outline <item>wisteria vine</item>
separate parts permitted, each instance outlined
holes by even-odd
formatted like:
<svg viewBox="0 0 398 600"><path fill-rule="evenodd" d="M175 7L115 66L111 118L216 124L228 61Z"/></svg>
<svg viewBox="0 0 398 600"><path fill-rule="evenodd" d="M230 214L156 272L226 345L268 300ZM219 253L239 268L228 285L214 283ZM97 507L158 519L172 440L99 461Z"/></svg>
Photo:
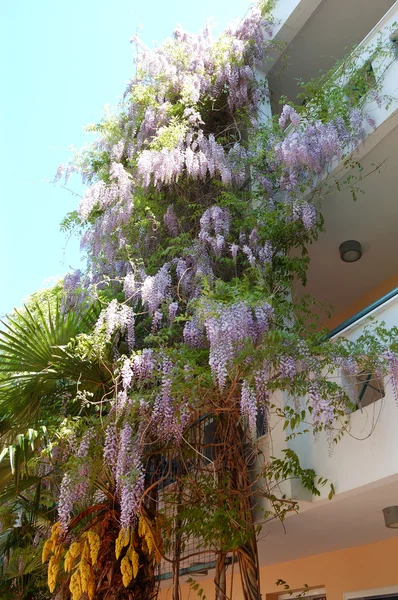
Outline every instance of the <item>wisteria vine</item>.
<svg viewBox="0 0 398 600"><path fill-rule="evenodd" d="M306 246L317 238L320 226L320 199L333 165L350 155L366 136L366 120L360 107L348 105L345 115L312 120L297 107L285 104L279 117L259 126L262 107L268 100L268 88L255 78L256 69L268 52L278 50L273 37L273 23L258 6L215 40L208 26L196 36L176 28L171 39L151 50L134 37L132 41L137 50L136 71L118 111L93 128L99 137L58 170L57 179L79 172L88 186L73 219L83 231L81 244L88 258L88 272L68 274L64 281L64 308L100 303L102 309L92 332L79 339L75 352L107 366L113 384L100 401L101 425L97 441L102 450L97 471L106 470L119 507L121 531L136 528L145 514L146 488L153 489L154 457L167 457L191 448L191 428L205 415L235 414L237 428L255 445L259 410L266 421L274 417L288 419L293 429L309 419L315 432L325 431L331 445L339 435L339 423L346 422L352 398L347 390L327 377L350 361L353 373L365 369L392 376L395 392L398 388L397 354L391 334L383 348L367 346L361 339L349 349L343 340L334 344L310 329L304 303L292 294L294 280L305 282ZM83 465L93 438L84 433L75 461L70 461L60 487L58 514L65 537L73 511L92 500L89 460ZM286 412L271 402L276 391L283 391L292 401Z"/></svg>

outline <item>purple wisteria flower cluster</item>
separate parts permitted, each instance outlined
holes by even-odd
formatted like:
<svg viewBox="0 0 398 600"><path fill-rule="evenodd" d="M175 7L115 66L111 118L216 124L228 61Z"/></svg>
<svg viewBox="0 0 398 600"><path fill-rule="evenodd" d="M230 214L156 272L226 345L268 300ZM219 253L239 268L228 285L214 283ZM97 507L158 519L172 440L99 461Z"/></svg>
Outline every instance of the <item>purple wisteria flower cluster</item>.
<svg viewBox="0 0 398 600"><path fill-rule="evenodd" d="M294 129L289 128L279 141L275 141L275 161L273 167L280 170L278 185L280 190L297 197L297 191L303 184L310 190L320 184L322 180L344 156L349 156L365 137L364 123L365 119L361 111L356 108L352 109L346 121L340 117L325 123L318 120L302 122L296 111L290 105L285 105L279 121L282 131L290 120ZM304 212L302 216L307 228L309 223L313 218ZM305 202L303 206L309 206Z"/></svg>
<svg viewBox="0 0 398 600"><path fill-rule="evenodd" d="M118 440L116 440L116 432L114 428L108 428L106 443L104 449L104 461L111 461L106 464L111 468L115 475L116 487L120 499L121 513L120 519L122 528L128 528L134 523L140 510L140 502L144 486L144 482L145 474L142 463L142 451L136 442L133 430L130 424L126 423L122 429ZM113 452L113 448L117 445L118 449L117 454Z"/></svg>
<svg viewBox="0 0 398 600"><path fill-rule="evenodd" d="M254 440L256 436L257 414L258 410L256 394L254 392L245 380L242 385L241 393L240 410L242 415L247 421L249 433Z"/></svg>
<svg viewBox="0 0 398 600"><path fill-rule="evenodd" d="M322 391L322 387L319 381L314 380L309 383L307 394L308 405L312 410L312 419L315 431L319 431L321 429L325 429L330 445L332 444L333 438L335 420L337 416L337 413L333 404Z"/></svg>
<svg viewBox="0 0 398 600"><path fill-rule="evenodd" d="M384 353L382 358L384 358L387 364L388 368L391 378L391 383L394 395L395 400L398 406L398 357L396 353L390 350L389 350Z"/></svg>
<svg viewBox="0 0 398 600"><path fill-rule="evenodd" d="M133 308L124 304L120 304L115 298L101 313L95 327L96 334L99 335L105 332L105 338L108 343L111 339L113 334L118 330L125 334L129 349L132 350L135 343L135 320Z"/></svg>
<svg viewBox="0 0 398 600"><path fill-rule="evenodd" d="M219 257L225 245L225 239L229 232L230 224L230 215L227 209L216 206L212 206L204 212L200 220L200 225L199 240L204 244L208 244L215 254Z"/></svg>
<svg viewBox="0 0 398 600"><path fill-rule="evenodd" d="M159 308L163 301L167 299L172 282L170 274L170 268L168 263L165 263L155 276L147 276L143 283L141 291L141 297L143 302L148 308L149 313L152 314Z"/></svg>
<svg viewBox="0 0 398 600"><path fill-rule="evenodd" d="M174 237L178 235L179 226L178 225L178 221L173 205L169 205L166 212L164 216L164 221L166 228L171 236L175 236Z"/></svg>
<svg viewBox="0 0 398 600"><path fill-rule="evenodd" d="M161 389L155 400L151 417L151 426L154 427L160 440L167 441L174 440L178 443L181 438L186 425L189 419L190 415L188 407L180 403L173 396L172 389L173 379L172 375L173 365L169 359L163 359Z"/></svg>
<svg viewBox="0 0 398 600"><path fill-rule="evenodd" d="M62 534L66 535L69 523L75 504L82 504L88 501L90 486L91 460L90 449L92 442L98 443L98 434L95 428L89 428L84 432L79 445L75 446L75 450L77 462L73 469L65 473L62 479L59 493L58 504L58 519L60 523Z"/></svg>
<svg viewBox="0 0 398 600"><path fill-rule="evenodd" d="M209 362L214 378L217 382L220 389L224 388L227 380L228 369L239 352L243 347L245 342L251 340L255 345L270 326L272 321L273 311L272 307L266 302L256 307L253 314L252 308L243 302L238 302L229 306L208 304L203 307L202 320L210 348Z"/></svg>
<svg viewBox="0 0 398 600"><path fill-rule="evenodd" d="M160 189L163 185L168 185L179 178L184 172L192 178L205 180L207 176L214 177L218 174L224 184L228 185L237 180L241 180L242 176L239 169L235 173L236 155L244 153L244 149L235 145L230 157L222 145L217 142L213 134L206 136L200 128L197 132L191 131L180 141L178 146L171 149L165 148L161 150L144 150L140 153L138 161L138 173L144 186L149 187L152 183Z"/></svg>

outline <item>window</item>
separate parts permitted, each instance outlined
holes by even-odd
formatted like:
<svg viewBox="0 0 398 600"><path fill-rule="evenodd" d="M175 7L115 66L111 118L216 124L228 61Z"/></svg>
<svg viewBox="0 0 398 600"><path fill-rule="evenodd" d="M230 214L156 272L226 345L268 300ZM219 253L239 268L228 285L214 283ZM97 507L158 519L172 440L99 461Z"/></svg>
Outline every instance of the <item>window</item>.
<svg viewBox="0 0 398 600"><path fill-rule="evenodd" d="M256 420L256 426L257 438L259 438L267 434L268 432L268 417L266 409L260 407L258 410Z"/></svg>
<svg viewBox="0 0 398 600"><path fill-rule="evenodd" d="M278 600L299 600L303 599L310 600L327 600L325 588L315 588L317 589L310 589L302 590L297 592L293 592L281 594L278 595Z"/></svg>
<svg viewBox="0 0 398 600"><path fill-rule="evenodd" d="M384 383L383 377L378 374L366 372L364 371L353 375L343 370L342 377L342 382L352 400L352 403L348 412L351 412L362 409L376 402L385 396Z"/></svg>
<svg viewBox="0 0 398 600"><path fill-rule="evenodd" d="M357 404L357 408L363 408L384 397L385 395L383 378L375 374L361 372L356 377Z"/></svg>
<svg viewBox="0 0 398 600"><path fill-rule="evenodd" d="M365 96L371 88L375 86L376 80L371 61L369 60L360 68L355 72L345 87L346 91L348 97L354 105L358 104L359 100Z"/></svg>
<svg viewBox="0 0 398 600"><path fill-rule="evenodd" d="M392 586L390 587L380 588L368 590L362 590L355 592L348 592L343 594L343 600L398 600L398 586Z"/></svg>

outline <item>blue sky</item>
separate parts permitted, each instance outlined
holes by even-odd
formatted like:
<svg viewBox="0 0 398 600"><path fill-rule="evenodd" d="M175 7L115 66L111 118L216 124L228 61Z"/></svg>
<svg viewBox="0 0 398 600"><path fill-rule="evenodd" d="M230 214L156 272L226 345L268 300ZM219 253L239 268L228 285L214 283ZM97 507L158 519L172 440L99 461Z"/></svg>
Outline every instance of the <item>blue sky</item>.
<svg viewBox="0 0 398 600"><path fill-rule="evenodd" d="M59 0L2 0L0 11L0 50L2 59L0 114L0 315L9 312L31 293L43 287L43 283L80 266L79 243L77 239L67 240L58 225L67 212L76 208L78 198L60 187L50 184L58 165L69 158L69 146L79 147L88 140L82 129L85 124L96 122L101 118L105 104L116 105L133 70L132 51L129 41L139 28L142 39L149 45L170 35L177 24L192 32L198 31L208 17L214 17L219 31L232 19L242 17L250 4L249 0L203 0L193 3L186 0L152 0L141 2L130 0L70 0L66 3ZM70 181L70 187L78 193L83 191L76 177Z"/></svg>

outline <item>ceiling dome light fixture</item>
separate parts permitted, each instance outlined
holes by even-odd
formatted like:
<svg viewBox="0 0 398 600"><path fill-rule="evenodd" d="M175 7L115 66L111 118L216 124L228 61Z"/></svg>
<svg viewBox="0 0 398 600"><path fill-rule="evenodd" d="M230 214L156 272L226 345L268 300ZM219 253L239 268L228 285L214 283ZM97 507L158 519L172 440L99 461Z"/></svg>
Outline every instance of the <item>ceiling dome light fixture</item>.
<svg viewBox="0 0 398 600"><path fill-rule="evenodd" d="M398 529L398 506L391 506L383 509L383 513L385 522L385 526L388 528Z"/></svg>
<svg viewBox="0 0 398 600"><path fill-rule="evenodd" d="M362 255L362 249L361 245L358 241L352 240L348 240L339 245L339 249L341 260L344 262L350 263L358 261Z"/></svg>

